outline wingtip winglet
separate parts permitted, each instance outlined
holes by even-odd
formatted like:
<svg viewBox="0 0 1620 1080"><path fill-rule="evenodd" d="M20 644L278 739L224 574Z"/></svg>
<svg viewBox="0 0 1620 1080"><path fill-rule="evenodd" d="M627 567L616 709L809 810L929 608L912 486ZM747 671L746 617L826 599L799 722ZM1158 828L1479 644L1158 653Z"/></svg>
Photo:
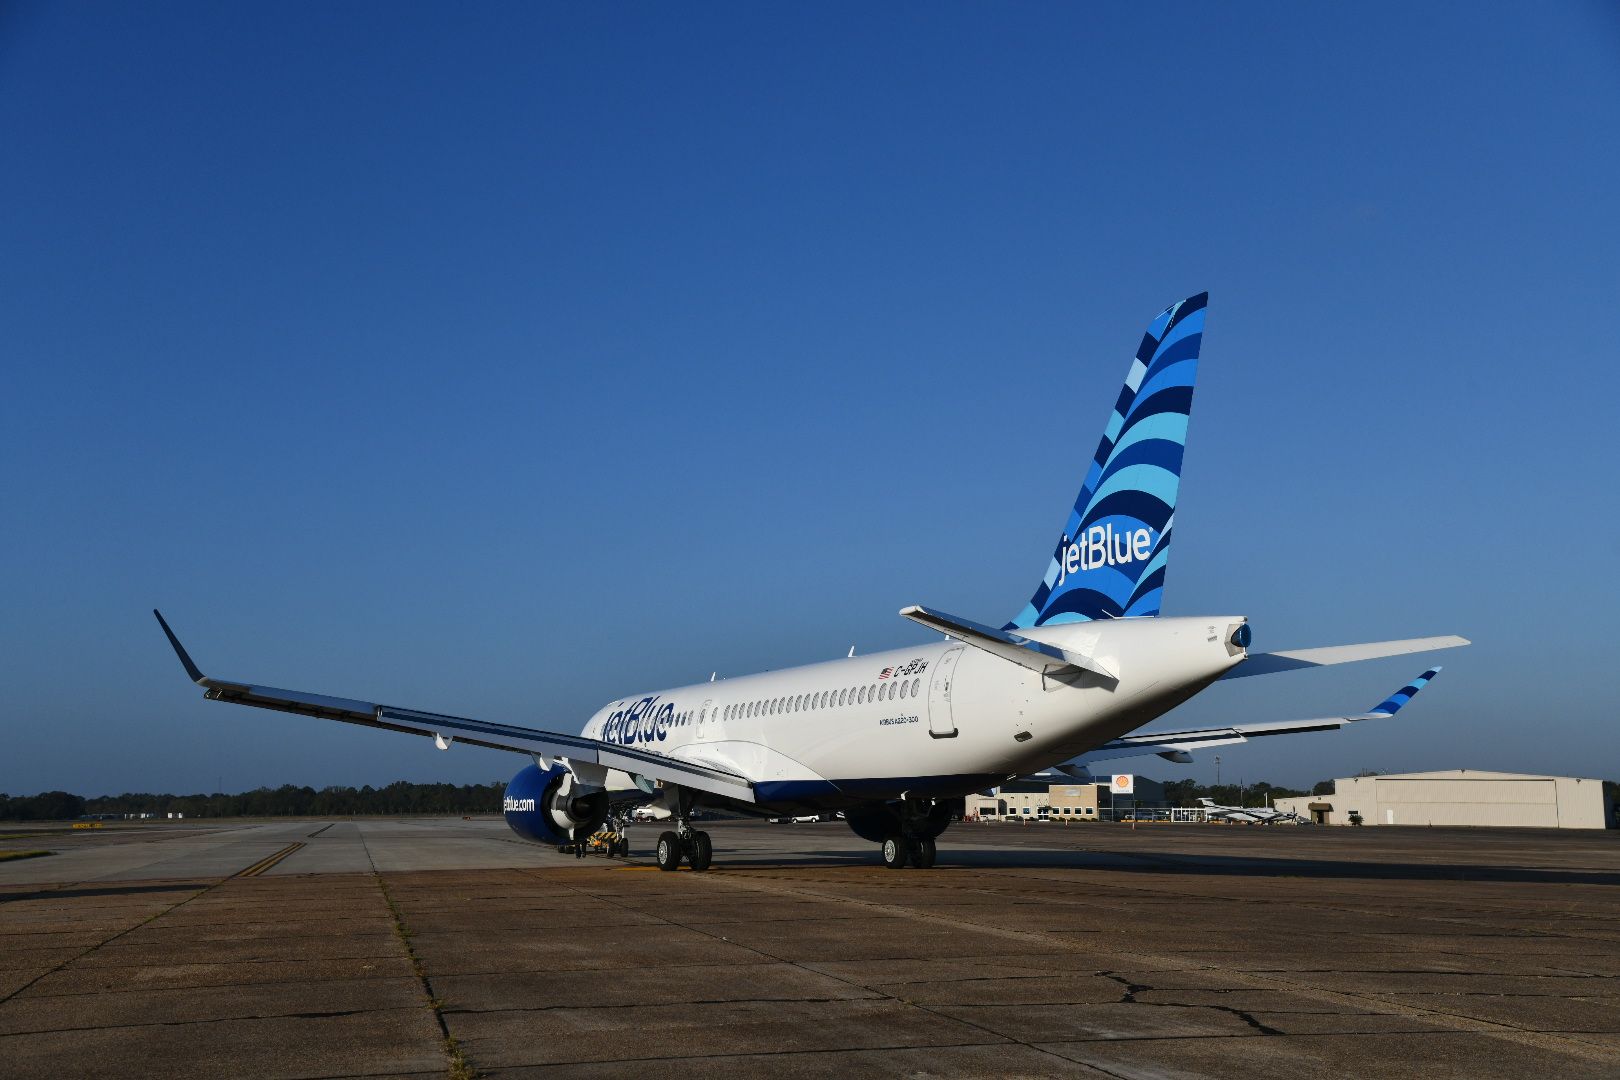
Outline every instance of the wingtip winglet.
<svg viewBox="0 0 1620 1080"><path fill-rule="evenodd" d="M177 655L192 681L199 684L203 684L206 678L191 658L158 609L154 608L153 613Z"/></svg>
<svg viewBox="0 0 1620 1080"><path fill-rule="evenodd" d="M1434 678L1443 669L1440 665L1427 670L1420 676L1380 703L1370 711L1374 714L1394 715Z"/></svg>

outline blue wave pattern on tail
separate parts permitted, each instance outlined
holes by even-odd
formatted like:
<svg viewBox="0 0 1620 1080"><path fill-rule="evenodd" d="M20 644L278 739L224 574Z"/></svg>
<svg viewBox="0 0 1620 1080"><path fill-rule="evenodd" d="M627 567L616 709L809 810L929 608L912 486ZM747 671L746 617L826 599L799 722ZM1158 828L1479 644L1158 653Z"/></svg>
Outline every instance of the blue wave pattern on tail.
<svg viewBox="0 0 1620 1080"><path fill-rule="evenodd" d="M1046 573L1030 601L1004 629L1129 616L1151 616L1159 614L1208 295L1202 292L1166 309L1151 324L1138 349L1087 476Z"/></svg>
<svg viewBox="0 0 1620 1080"><path fill-rule="evenodd" d="M1441 668L1436 667L1429 670L1370 710L1371 713L1388 714L1393 715L1408 702L1431 680L1437 675Z"/></svg>

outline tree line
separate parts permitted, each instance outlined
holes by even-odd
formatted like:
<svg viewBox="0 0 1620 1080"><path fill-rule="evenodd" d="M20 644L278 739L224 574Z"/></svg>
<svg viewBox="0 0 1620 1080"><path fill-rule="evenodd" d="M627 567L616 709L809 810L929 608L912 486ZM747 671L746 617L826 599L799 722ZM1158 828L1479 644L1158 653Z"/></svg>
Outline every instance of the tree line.
<svg viewBox="0 0 1620 1080"><path fill-rule="evenodd" d="M306 786L263 787L237 794L222 793L182 795L142 793L86 797L62 791L51 791L32 796L9 796L0 792L0 820L62 820L97 815L150 815L163 818L174 812L189 818L372 815L439 815L499 812L505 786L499 783L481 785L421 784L399 781L381 788L333 786L317 789ZM1203 786L1189 779L1164 783L1167 805L1193 807L1200 796L1228 805L1261 805L1268 799L1305 793L1267 783ZM1331 781L1316 785L1315 794L1331 790Z"/></svg>
<svg viewBox="0 0 1620 1080"><path fill-rule="evenodd" d="M86 797L62 791L50 791L31 796L11 796L0 792L0 820L64 820L96 815L152 815L163 818L174 812L189 818L427 814L438 815L500 812L505 783L460 785L398 781L380 788L333 786L317 789L307 786L264 787L236 794L219 793L182 795L141 793Z"/></svg>

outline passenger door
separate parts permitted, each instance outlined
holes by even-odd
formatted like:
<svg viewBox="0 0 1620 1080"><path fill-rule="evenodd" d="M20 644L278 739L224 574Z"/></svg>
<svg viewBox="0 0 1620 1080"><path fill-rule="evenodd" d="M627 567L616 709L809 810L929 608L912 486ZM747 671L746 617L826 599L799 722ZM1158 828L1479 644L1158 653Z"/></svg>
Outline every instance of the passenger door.
<svg viewBox="0 0 1620 1080"><path fill-rule="evenodd" d="M928 710L930 735L934 738L949 738L958 735L952 712L952 693L955 668L965 646L958 645L945 652L935 666L929 686Z"/></svg>

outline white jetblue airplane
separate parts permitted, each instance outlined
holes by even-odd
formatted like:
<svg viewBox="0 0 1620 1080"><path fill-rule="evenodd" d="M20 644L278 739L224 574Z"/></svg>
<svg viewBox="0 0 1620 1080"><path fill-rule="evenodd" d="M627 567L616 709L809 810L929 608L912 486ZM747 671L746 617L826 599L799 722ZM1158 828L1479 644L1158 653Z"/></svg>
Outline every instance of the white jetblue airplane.
<svg viewBox="0 0 1620 1080"><path fill-rule="evenodd" d="M1219 680L1467 645L1460 637L1436 637L1251 655L1248 620L1240 615L1161 617L1159 611L1207 300L1205 293L1170 306L1153 321L1140 346L1046 570L1030 601L1000 629L916 605L899 613L946 636L938 643L634 695L604 705L573 735L206 677L157 615L190 677L206 689L206 698L429 736L444 750L454 741L516 752L533 758L510 783L503 803L507 821L519 835L545 844L583 840L613 813L648 804L667 811L674 824L656 843L659 867L705 869L713 858L710 837L689 823L699 805L776 817L842 811L853 832L881 846L887 867L933 865L936 838L960 812L964 795L1054 766L1076 771L1086 758L1156 753L1184 762L1194 747L1294 731L1328 729L1366 716L1176 732L1169 736L1131 734Z"/></svg>

